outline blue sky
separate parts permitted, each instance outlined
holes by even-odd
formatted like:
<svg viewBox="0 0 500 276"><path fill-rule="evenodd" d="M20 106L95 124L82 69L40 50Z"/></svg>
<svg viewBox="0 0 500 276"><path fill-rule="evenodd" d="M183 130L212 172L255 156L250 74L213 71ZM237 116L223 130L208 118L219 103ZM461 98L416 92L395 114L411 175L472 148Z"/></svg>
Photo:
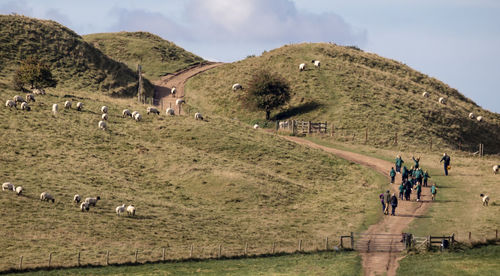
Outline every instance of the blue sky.
<svg viewBox="0 0 500 276"><path fill-rule="evenodd" d="M207 59L230 62L290 43L301 42L332 42L345 45L357 45L364 50L400 61L424 73L441 80L458 90L486 109L500 113L500 90L495 82L500 75L500 0L356 0L345 1L333 0L140 0L93 0L79 1L57 0L0 0L0 13L5 14L13 12L30 16L58 21L81 34L122 31L149 31L175 43L184 48Z"/></svg>

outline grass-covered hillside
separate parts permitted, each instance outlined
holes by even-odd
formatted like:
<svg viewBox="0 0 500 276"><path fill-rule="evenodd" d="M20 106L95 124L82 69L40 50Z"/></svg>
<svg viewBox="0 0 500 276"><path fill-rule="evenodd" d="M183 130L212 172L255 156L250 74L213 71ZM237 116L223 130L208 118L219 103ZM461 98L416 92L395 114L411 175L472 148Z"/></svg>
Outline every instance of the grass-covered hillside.
<svg viewBox="0 0 500 276"><path fill-rule="evenodd" d="M138 76L135 71L131 70L124 64L111 59L88 43L80 36L73 31L53 21L36 19L28 17L15 15L0 15L0 88L10 88L12 76L20 61L30 56L37 58L49 65L54 76L58 81L58 86L67 89L84 89L90 91L95 91L115 96L133 96L137 91ZM149 80L144 80L145 95L153 96L153 88Z"/></svg>
<svg viewBox="0 0 500 276"><path fill-rule="evenodd" d="M304 249L322 248L325 236L335 243L339 235L359 230L378 220L379 203L375 198L386 180L374 172L319 151L302 147L261 130L255 130L243 123L217 116L207 116L207 121L197 121L191 116L146 115L146 106L134 104L132 100L111 98L100 94L49 89L47 95L37 97L30 112L0 107L0 183L8 182L25 187L23 197L7 191L0 192L0 205L3 209L0 242L0 270L17 266L22 254L24 267L46 265L49 252L54 252L52 265L75 265L77 251L81 249L82 263L103 263L105 251L110 250L110 263L125 262L133 259L135 249L139 249L139 261L160 259L162 246L167 248L167 258L186 257L193 243L195 257L215 256L218 244L223 244L223 254L242 254L245 242L249 242L249 254L269 252L274 241L278 250L296 250L298 239L304 239ZM85 197L100 196L101 200L87 213L82 213L72 200L75 193ZM117 216L114 209L121 204L133 204L137 209L137 217ZM110 107L108 131L98 130L101 104ZM123 108L140 111L144 117L140 123L120 116ZM80 101L85 104L83 112L61 108L65 100ZM39 201L39 195L46 190L55 196L55 203ZM17 92L0 90L0 100L12 98ZM50 110L53 103L59 103L60 112L55 117ZM185 107L186 112L195 111L193 107Z"/></svg>
<svg viewBox="0 0 500 276"><path fill-rule="evenodd" d="M83 38L110 57L116 60L127 64L131 69L136 70L138 64L141 64L145 76L153 80L169 73L172 73L190 66L205 61L200 57L195 55L181 48L173 43L153 34L145 32L119 32L117 33L102 33L86 35Z"/></svg>
<svg viewBox="0 0 500 276"><path fill-rule="evenodd" d="M485 153L500 153L500 115L484 110L456 90L437 80L414 70L399 62L387 59L371 53L367 53L353 47L342 47L330 43L289 45L264 53L258 57L250 57L244 60L222 66L199 75L189 81L186 92L188 101L208 112L236 118L246 122L261 121L265 118L265 112L251 112L242 107L238 100L240 92L234 92L230 89L235 82L247 86L255 70L265 68L280 74L290 82L293 92L290 104L282 109L274 112L274 119L299 119L315 121L327 121L334 124L337 130L337 136L345 135L351 138L353 134L364 139L365 129L369 132L369 144L381 146L392 145L397 131L399 145L405 148L412 143L416 148L427 147L431 138L434 144L442 147L457 148L460 142L465 150L476 150L479 143L485 144ZM467 118L470 112L484 117L484 121L480 122ZM445 106L437 103L440 96L449 99ZM311 60L321 60L321 68L314 67ZM300 72L298 68L301 63L307 63L306 71ZM422 96L425 90L431 96L427 98Z"/></svg>

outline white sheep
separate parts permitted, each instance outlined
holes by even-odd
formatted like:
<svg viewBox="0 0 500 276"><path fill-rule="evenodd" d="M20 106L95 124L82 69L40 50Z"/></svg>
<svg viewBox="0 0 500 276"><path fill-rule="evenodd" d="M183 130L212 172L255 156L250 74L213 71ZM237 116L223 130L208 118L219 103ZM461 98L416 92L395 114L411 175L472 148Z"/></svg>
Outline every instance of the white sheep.
<svg viewBox="0 0 500 276"><path fill-rule="evenodd" d="M312 62L315 66L319 68L320 66L320 61L318 60L312 60Z"/></svg>
<svg viewBox="0 0 500 276"><path fill-rule="evenodd" d="M132 117L132 113L131 112L129 109L124 109L122 112L122 117L126 117L127 116Z"/></svg>
<svg viewBox="0 0 500 276"><path fill-rule="evenodd" d="M133 205L129 205L126 210L129 216L130 215L135 216L136 210L136 209Z"/></svg>
<svg viewBox="0 0 500 276"><path fill-rule="evenodd" d="M440 97L438 101L439 103L445 105L447 101L447 99L443 97Z"/></svg>
<svg viewBox="0 0 500 276"><path fill-rule="evenodd" d="M19 186L15 188L15 191L18 196L22 194L23 190L23 187L21 186Z"/></svg>
<svg viewBox="0 0 500 276"><path fill-rule="evenodd" d="M175 114L175 112L173 108L167 108L166 110L166 114L170 116L174 116Z"/></svg>
<svg viewBox="0 0 500 276"><path fill-rule="evenodd" d="M137 113L136 115L135 113L134 119L138 122L142 120L142 118L141 114Z"/></svg>
<svg viewBox="0 0 500 276"><path fill-rule="evenodd" d="M103 113L101 116L101 119L105 121L109 120L108 119L108 114L107 113Z"/></svg>
<svg viewBox="0 0 500 276"><path fill-rule="evenodd" d="M258 129L259 127L258 123L257 125L256 123L253 127L254 129Z"/></svg>
<svg viewBox="0 0 500 276"><path fill-rule="evenodd" d="M475 117L474 113L470 112L472 113L469 113L468 117L470 118L468 119L474 119Z"/></svg>
<svg viewBox="0 0 500 276"><path fill-rule="evenodd" d="M116 208L116 214L119 215L124 212L125 212L125 204L122 205L117 207Z"/></svg>
<svg viewBox="0 0 500 276"><path fill-rule="evenodd" d="M476 118L478 122L482 122L483 121L483 117L481 116L479 116Z"/></svg>
<svg viewBox="0 0 500 276"><path fill-rule="evenodd" d="M21 110L31 111L31 107L29 106L27 102L23 102L22 104L21 102Z"/></svg>
<svg viewBox="0 0 500 276"><path fill-rule="evenodd" d="M157 108L153 107L149 107L148 106L147 111L148 116L150 113L154 113L155 114L160 115L160 112Z"/></svg>
<svg viewBox="0 0 500 276"><path fill-rule="evenodd" d="M64 106L65 109L71 109L72 105L72 102L70 101L65 101Z"/></svg>
<svg viewBox="0 0 500 276"><path fill-rule="evenodd" d="M82 202L80 205L80 209L82 212L86 211L88 212L90 208L89 209L90 205L88 202Z"/></svg>
<svg viewBox="0 0 500 276"><path fill-rule="evenodd" d="M77 102L76 107L77 111L81 111L83 108L84 104L81 102Z"/></svg>
<svg viewBox="0 0 500 276"><path fill-rule="evenodd" d="M14 191L15 189L13 184L9 182L5 182L7 183L3 183L2 186L2 191L8 190L10 191Z"/></svg>
<svg viewBox="0 0 500 276"><path fill-rule="evenodd" d="M78 204L78 202L79 204L81 200L81 196L79 194L75 194L73 200L74 202Z"/></svg>
<svg viewBox="0 0 500 276"><path fill-rule="evenodd" d="M100 129L105 130L107 129L107 124L106 122L101 120L100 122L99 120L98 126Z"/></svg>
<svg viewBox="0 0 500 276"><path fill-rule="evenodd" d="M28 102L33 101L31 102L36 102L35 98L33 94L27 94L26 97L26 102Z"/></svg>
<svg viewBox="0 0 500 276"><path fill-rule="evenodd" d="M11 109L13 107L17 109L17 105L15 101L11 100L7 100L5 106L10 108Z"/></svg>
<svg viewBox="0 0 500 276"><path fill-rule="evenodd" d="M425 91L422 93L422 95L423 97L428 98L429 97L429 93Z"/></svg>
<svg viewBox="0 0 500 276"><path fill-rule="evenodd" d="M176 101L176 105L180 105L186 102L184 101L186 100L181 99L177 99Z"/></svg>
<svg viewBox="0 0 500 276"><path fill-rule="evenodd" d="M493 168L493 173L496 174L498 173L500 169L500 165L494 165Z"/></svg>
<svg viewBox="0 0 500 276"><path fill-rule="evenodd" d="M176 92L176 88L174 86L171 90L171 94L175 97Z"/></svg>
<svg viewBox="0 0 500 276"><path fill-rule="evenodd" d="M306 66L306 64L305 63L301 63L299 66L299 71L301 71L305 70Z"/></svg>
<svg viewBox="0 0 500 276"><path fill-rule="evenodd" d="M54 197L50 194L47 192L42 192L40 196L40 200L43 201L52 201L54 204L55 200Z"/></svg>
<svg viewBox="0 0 500 276"><path fill-rule="evenodd" d="M55 116L58 112L58 104L53 104L52 107L52 111Z"/></svg>
<svg viewBox="0 0 500 276"><path fill-rule="evenodd" d="M45 95L46 93L44 89L34 89L32 92L33 94L38 95Z"/></svg>
<svg viewBox="0 0 500 276"><path fill-rule="evenodd" d="M96 196L98 197L90 197L85 199L85 203L86 201L89 205L96 206L97 201L100 200L100 196Z"/></svg>
<svg viewBox="0 0 500 276"><path fill-rule="evenodd" d="M17 95L16 94L13 98L13 99L16 103L19 102L25 102L25 101L21 96Z"/></svg>
<svg viewBox="0 0 500 276"><path fill-rule="evenodd" d="M138 111L133 111L131 115L132 118L135 118L135 115L139 113Z"/></svg>
<svg viewBox="0 0 500 276"><path fill-rule="evenodd" d="M101 112L104 113L108 113L108 107L106 106L102 106L101 108Z"/></svg>
<svg viewBox="0 0 500 276"><path fill-rule="evenodd" d="M242 90L243 88L241 84L237 83L235 84L233 84L232 89L234 91L238 90Z"/></svg>
<svg viewBox="0 0 500 276"><path fill-rule="evenodd" d="M490 198L489 200L489 196L484 194L480 194L481 198L482 198L483 206L486 206L487 208Z"/></svg>
<svg viewBox="0 0 500 276"><path fill-rule="evenodd" d="M203 120L203 117L201 113L197 112L196 112L194 116L195 119L198 120Z"/></svg>

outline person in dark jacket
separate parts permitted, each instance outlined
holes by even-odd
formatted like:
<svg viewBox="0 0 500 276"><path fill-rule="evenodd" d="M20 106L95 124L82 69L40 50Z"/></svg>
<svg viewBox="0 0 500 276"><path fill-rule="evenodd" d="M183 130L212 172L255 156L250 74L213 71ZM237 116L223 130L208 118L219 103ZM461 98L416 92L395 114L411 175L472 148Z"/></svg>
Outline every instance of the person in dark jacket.
<svg viewBox="0 0 500 276"><path fill-rule="evenodd" d="M398 204L398 200L395 194L396 193L393 193L391 199L390 198L390 203L392 208L391 215L394 216L395 216L395 211Z"/></svg>
<svg viewBox="0 0 500 276"><path fill-rule="evenodd" d="M382 206L382 210L385 214L386 203L385 205L384 197L384 193L381 193L379 196L380 201L381 201Z"/></svg>
<svg viewBox="0 0 500 276"><path fill-rule="evenodd" d="M405 188L405 200L409 201L410 199L411 192L412 186L411 181L408 180L406 183Z"/></svg>
<svg viewBox="0 0 500 276"><path fill-rule="evenodd" d="M444 152L442 159L441 157L440 163L444 161L444 171L446 176L448 176L448 167L450 164L451 160L450 156L449 156L445 153Z"/></svg>
<svg viewBox="0 0 500 276"><path fill-rule="evenodd" d="M400 155L397 155L395 162L396 172L401 173L401 167L404 162L401 157Z"/></svg>
<svg viewBox="0 0 500 276"><path fill-rule="evenodd" d="M403 165L402 174L402 182L405 182L408 178L408 170L405 165L404 167Z"/></svg>
<svg viewBox="0 0 500 276"><path fill-rule="evenodd" d="M389 190L388 189L384 195L384 201L386 206L385 207L384 214L387 215L389 214L389 207L391 198Z"/></svg>
<svg viewBox="0 0 500 276"><path fill-rule="evenodd" d="M431 178L429 174L428 175L428 171L425 171L423 177L423 186L426 187L428 186L428 179Z"/></svg>
<svg viewBox="0 0 500 276"><path fill-rule="evenodd" d="M396 172L392 166L390 173L391 180L391 184L393 184L395 180Z"/></svg>
<svg viewBox="0 0 500 276"><path fill-rule="evenodd" d="M420 157L416 158L412 156L412 159L414 162L415 163L414 168L417 169L419 168L419 165Z"/></svg>

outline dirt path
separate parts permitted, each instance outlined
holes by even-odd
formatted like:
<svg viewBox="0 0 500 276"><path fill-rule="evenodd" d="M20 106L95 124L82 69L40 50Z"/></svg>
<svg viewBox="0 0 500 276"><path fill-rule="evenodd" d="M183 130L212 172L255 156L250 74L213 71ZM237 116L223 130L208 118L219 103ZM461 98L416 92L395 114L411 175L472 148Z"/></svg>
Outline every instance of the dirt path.
<svg viewBox="0 0 500 276"><path fill-rule="evenodd" d="M392 252L376 252L378 243L401 245L401 234L408 225L412 222L414 218L423 215L429 206L431 196L428 188L423 188L421 202L399 200L396 212L396 216L386 216L379 222L369 227L369 229L361 234L368 237L367 241L375 252L361 253L363 266L365 275L396 275L396 271L398 267L398 263L401 258L400 254L398 250L389 250ZM388 177L393 163L364 155L322 146L307 140L301 138L289 136L281 136L286 139L302 145L332 153L342 158L374 169L384 175ZM392 192L399 194L398 185L391 185ZM401 176L397 174L397 179ZM373 199L378 201L378 198ZM414 196L412 193L412 200Z"/></svg>
<svg viewBox="0 0 500 276"><path fill-rule="evenodd" d="M187 80L192 77L207 70L211 69L218 66L222 65L224 63L209 63L198 66L192 67L181 71L174 74L169 74L163 77L159 80L153 83L155 86L155 101L158 102L162 110L164 110L169 107L174 108L175 114L179 115L179 110L180 109L176 108L175 101L180 98L184 98L184 86ZM170 92L174 86L176 88L175 95Z"/></svg>

